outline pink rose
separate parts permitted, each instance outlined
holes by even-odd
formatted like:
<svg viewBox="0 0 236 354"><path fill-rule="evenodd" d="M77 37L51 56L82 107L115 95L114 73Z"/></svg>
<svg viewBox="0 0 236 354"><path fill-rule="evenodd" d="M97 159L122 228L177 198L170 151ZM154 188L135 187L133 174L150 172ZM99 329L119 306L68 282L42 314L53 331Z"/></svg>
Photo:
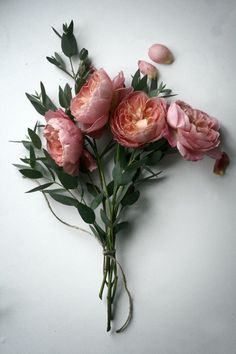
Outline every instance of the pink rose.
<svg viewBox="0 0 236 354"><path fill-rule="evenodd" d="M221 153L217 148L220 144L219 135L219 124L217 120L206 113L192 107L181 101L177 101L170 104L167 115L167 121L170 127L169 134L167 138L171 146L177 146L180 153L185 159L194 161L202 159L205 154L218 159Z"/></svg>
<svg viewBox="0 0 236 354"><path fill-rule="evenodd" d="M83 149L83 137L81 131L61 109L54 112L49 110L45 115L47 121L47 125L44 129L44 135L47 141L47 150L58 166L62 167L65 172L71 175L77 175L79 171L79 163L80 159Z"/></svg>
<svg viewBox="0 0 236 354"><path fill-rule="evenodd" d="M113 89L111 80L103 69L99 69L92 74L87 82L81 89L77 95L72 99L70 108L73 115L78 122L82 132L89 135L96 136L106 124L108 120L110 107L112 98Z"/></svg>
<svg viewBox="0 0 236 354"><path fill-rule="evenodd" d="M149 49L148 54L150 58L150 59L156 63L163 64L170 64L172 63L174 59L172 54L169 49L165 46L161 44L153 44Z"/></svg>
<svg viewBox="0 0 236 354"><path fill-rule="evenodd" d="M126 88L125 85L125 78L123 72L124 71L120 71L116 77L112 80L112 86L113 90L112 101L110 111L112 115L115 109L121 101L127 97L133 90L133 88L132 87Z"/></svg>
<svg viewBox="0 0 236 354"><path fill-rule="evenodd" d="M138 67L140 71L143 75L147 75L149 79L154 79L156 78L158 73L157 68L153 65L143 60L139 60L138 63Z"/></svg>
<svg viewBox="0 0 236 354"><path fill-rule="evenodd" d="M159 98L150 98L143 92L137 91L132 93L124 100L119 104L115 111L113 116L110 121L110 124L114 139L124 146L129 147L138 147L150 142L160 139L166 132L166 104L164 100Z"/></svg>

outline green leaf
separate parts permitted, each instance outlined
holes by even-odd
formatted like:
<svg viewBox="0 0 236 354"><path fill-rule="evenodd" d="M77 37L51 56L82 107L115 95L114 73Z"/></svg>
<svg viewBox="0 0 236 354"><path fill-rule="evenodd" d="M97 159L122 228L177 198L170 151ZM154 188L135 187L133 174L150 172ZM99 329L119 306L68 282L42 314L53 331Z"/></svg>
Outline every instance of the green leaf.
<svg viewBox="0 0 236 354"><path fill-rule="evenodd" d="M42 145L40 137L35 133L32 129L28 128L28 133L31 140L33 144L37 149L41 149Z"/></svg>
<svg viewBox="0 0 236 354"><path fill-rule="evenodd" d="M63 60L60 55L56 52L55 53L54 52L55 58L60 65L61 68L65 68L65 64Z"/></svg>
<svg viewBox="0 0 236 354"><path fill-rule="evenodd" d="M167 140L163 138L161 138L161 139L151 143L147 145L144 149L146 151L158 150L164 146L167 145Z"/></svg>
<svg viewBox="0 0 236 354"><path fill-rule="evenodd" d="M49 195L55 200L60 203L64 205L71 206L73 206L77 208L79 203L77 200L71 197L66 196L61 194L53 193L55 192L48 191Z"/></svg>
<svg viewBox="0 0 236 354"><path fill-rule="evenodd" d="M26 193L30 193L38 191L40 191L47 188L53 184L53 182L49 182L51 183L46 183L41 185L26 192Z"/></svg>
<svg viewBox="0 0 236 354"><path fill-rule="evenodd" d="M44 116L47 111L47 109L43 106L41 102L31 95L27 93L26 94L27 98L29 99L31 103L34 107L38 113Z"/></svg>
<svg viewBox="0 0 236 354"><path fill-rule="evenodd" d="M55 59L57 58L47 56L46 59L52 64L58 67L60 67L60 63Z"/></svg>
<svg viewBox="0 0 236 354"><path fill-rule="evenodd" d="M112 227L112 223L111 223L103 209L100 210L100 211L102 222L103 220L104 224L108 226L108 227Z"/></svg>
<svg viewBox="0 0 236 354"><path fill-rule="evenodd" d="M136 86L135 89L135 91L143 91L147 92L148 90L147 81L148 77L146 74L139 82Z"/></svg>
<svg viewBox="0 0 236 354"><path fill-rule="evenodd" d="M73 34L67 34L63 33L61 43L61 47L63 52L66 56L70 58L71 57L77 54L78 51L77 46L76 40Z"/></svg>
<svg viewBox="0 0 236 354"><path fill-rule="evenodd" d="M66 174L64 171L58 171L57 174L58 177L63 186L67 189L73 189L77 188L78 184L78 179L77 177Z"/></svg>
<svg viewBox="0 0 236 354"><path fill-rule="evenodd" d="M33 146L31 144L30 149L30 164L31 168L34 168L35 167L36 159L36 158Z"/></svg>
<svg viewBox="0 0 236 354"><path fill-rule="evenodd" d="M57 31L56 29L52 27L52 29L56 35L60 38L62 37Z"/></svg>
<svg viewBox="0 0 236 354"><path fill-rule="evenodd" d="M101 193L97 195L93 200L90 206L91 206L92 209L96 209L100 204L102 201L104 197L103 193Z"/></svg>
<svg viewBox="0 0 236 354"><path fill-rule="evenodd" d="M135 191L132 193L126 194L122 200L121 201L122 206L126 206L134 204L139 198L140 194L140 192L139 191Z"/></svg>
<svg viewBox="0 0 236 354"><path fill-rule="evenodd" d="M72 98L72 92L71 88L68 83L67 83L64 88L64 93L66 97L69 104L70 104L70 102Z"/></svg>
<svg viewBox="0 0 236 354"><path fill-rule="evenodd" d="M72 19L68 27L67 28L66 32L68 35L72 35L73 34L74 24Z"/></svg>
<svg viewBox="0 0 236 354"><path fill-rule="evenodd" d="M91 183L86 183L86 186L89 193L95 197L100 193L100 189L96 186Z"/></svg>
<svg viewBox="0 0 236 354"><path fill-rule="evenodd" d="M77 205L78 211L81 217L86 223L90 224L94 224L95 220L95 214L93 210L89 207L82 203L78 203L78 207Z"/></svg>
<svg viewBox="0 0 236 354"><path fill-rule="evenodd" d="M122 172L121 167L118 161L117 162L112 171L112 175L114 180L114 183L118 185L121 185L122 176Z"/></svg>
<svg viewBox="0 0 236 354"><path fill-rule="evenodd" d="M158 151L155 151L149 155L146 161L146 164L151 166L157 164L160 160L162 158L163 154L161 150L156 150Z"/></svg>
<svg viewBox="0 0 236 354"><path fill-rule="evenodd" d="M134 75L132 81L131 86L135 89L139 82L140 78L140 70L138 69Z"/></svg>
<svg viewBox="0 0 236 354"><path fill-rule="evenodd" d="M43 176L41 172L36 170L28 169L22 169L18 171L24 176L28 178L35 179L42 178Z"/></svg>
<svg viewBox="0 0 236 354"><path fill-rule="evenodd" d="M112 181L107 185L107 189L108 197L109 197L113 194L114 188L114 181Z"/></svg>
<svg viewBox="0 0 236 354"><path fill-rule="evenodd" d="M45 88L42 82L40 82L41 94L42 99L43 103L43 105L47 110L51 110L55 111L57 108L51 100L46 93L46 92Z"/></svg>
<svg viewBox="0 0 236 354"><path fill-rule="evenodd" d="M122 175L120 183L121 187L122 186L129 184L132 180L137 170L138 169L132 169L128 170L128 168Z"/></svg>
<svg viewBox="0 0 236 354"><path fill-rule="evenodd" d="M120 223L119 223L115 225L114 230L115 234L116 234L120 231L127 227L129 224L129 222L125 221Z"/></svg>
<svg viewBox="0 0 236 354"><path fill-rule="evenodd" d="M60 85L59 88L59 102L61 106L67 109L69 105L69 104L62 88L61 87Z"/></svg>

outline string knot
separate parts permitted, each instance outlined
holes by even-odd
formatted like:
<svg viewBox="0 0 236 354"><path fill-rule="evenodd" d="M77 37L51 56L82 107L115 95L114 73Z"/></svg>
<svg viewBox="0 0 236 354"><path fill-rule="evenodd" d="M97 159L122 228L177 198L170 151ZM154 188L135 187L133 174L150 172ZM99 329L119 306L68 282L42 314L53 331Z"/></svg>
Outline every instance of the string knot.
<svg viewBox="0 0 236 354"><path fill-rule="evenodd" d="M106 256L110 256L114 257L116 253L116 252L117 251L113 250L104 249L103 251L103 255Z"/></svg>

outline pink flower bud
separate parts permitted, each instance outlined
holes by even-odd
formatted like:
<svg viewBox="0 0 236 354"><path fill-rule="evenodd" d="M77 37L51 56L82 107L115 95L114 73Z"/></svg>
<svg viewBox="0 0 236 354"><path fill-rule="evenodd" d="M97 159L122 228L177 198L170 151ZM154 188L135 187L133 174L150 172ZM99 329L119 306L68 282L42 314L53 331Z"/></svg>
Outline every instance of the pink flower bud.
<svg viewBox="0 0 236 354"><path fill-rule="evenodd" d="M172 54L169 49L165 46L161 44L153 44L149 49L148 54L151 60L157 63L162 64L171 64L174 60L174 58Z"/></svg>
<svg viewBox="0 0 236 354"><path fill-rule="evenodd" d="M215 161L215 163L213 172L218 175L223 176L228 165L229 165L230 161L229 156L224 152L222 152L221 157Z"/></svg>
<svg viewBox="0 0 236 354"><path fill-rule="evenodd" d="M145 61L141 60L139 60L138 63L138 67L140 71L143 75L147 75L150 79L154 79L156 78L158 73L157 68L153 65Z"/></svg>

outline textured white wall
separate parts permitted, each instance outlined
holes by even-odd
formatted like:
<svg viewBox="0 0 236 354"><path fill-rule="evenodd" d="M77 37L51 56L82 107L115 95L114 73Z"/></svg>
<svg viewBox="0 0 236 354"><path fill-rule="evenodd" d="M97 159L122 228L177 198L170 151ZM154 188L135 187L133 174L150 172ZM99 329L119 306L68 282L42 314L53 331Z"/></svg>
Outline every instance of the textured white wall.
<svg viewBox="0 0 236 354"><path fill-rule="evenodd" d="M0 298L0 352L4 354L204 354L236 354L236 284L235 277L236 255L235 180L236 82L235 78L236 32L236 5L234 0L218 1L168 0L125 1L91 0L52 1L9 0L0 2L0 59L1 175ZM141 200L128 216L136 220L131 233L121 236L118 242L118 257L123 265L134 300L134 321L125 333L118 335L105 332L106 313L105 306L97 297L101 278L102 257L100 248L92 238L61 225L53 218L40 194L28 195L23 193L34 185L28 180L24 180L9 163L16 162L24 149L7 141L24 137L27 126L32 126L39 117L25 98L24 91L33 92L42 80L52 97L56 97L58 85L66 82L66 77L45 61L45 56L59 50L59 43L49 26L58 27L74 18L80 46L88 48L96 66L105 68L112 77L122 68L128 78L135 71L137 59L147 59L147 49L152 43L159 42L169 45L176 57L175 65L161 68L163 79L183 99L219 118L224 128L225 146L232 161L225 177L221 178L212 174L213 161L207 158L197 164L171 158L162 164L166 178L159 183L143 188ZM127 301L122 292L118 303L116 326L120 325L126 315ZM68 220L80 223L73 211L56 205L57 212Z"/></svg>

